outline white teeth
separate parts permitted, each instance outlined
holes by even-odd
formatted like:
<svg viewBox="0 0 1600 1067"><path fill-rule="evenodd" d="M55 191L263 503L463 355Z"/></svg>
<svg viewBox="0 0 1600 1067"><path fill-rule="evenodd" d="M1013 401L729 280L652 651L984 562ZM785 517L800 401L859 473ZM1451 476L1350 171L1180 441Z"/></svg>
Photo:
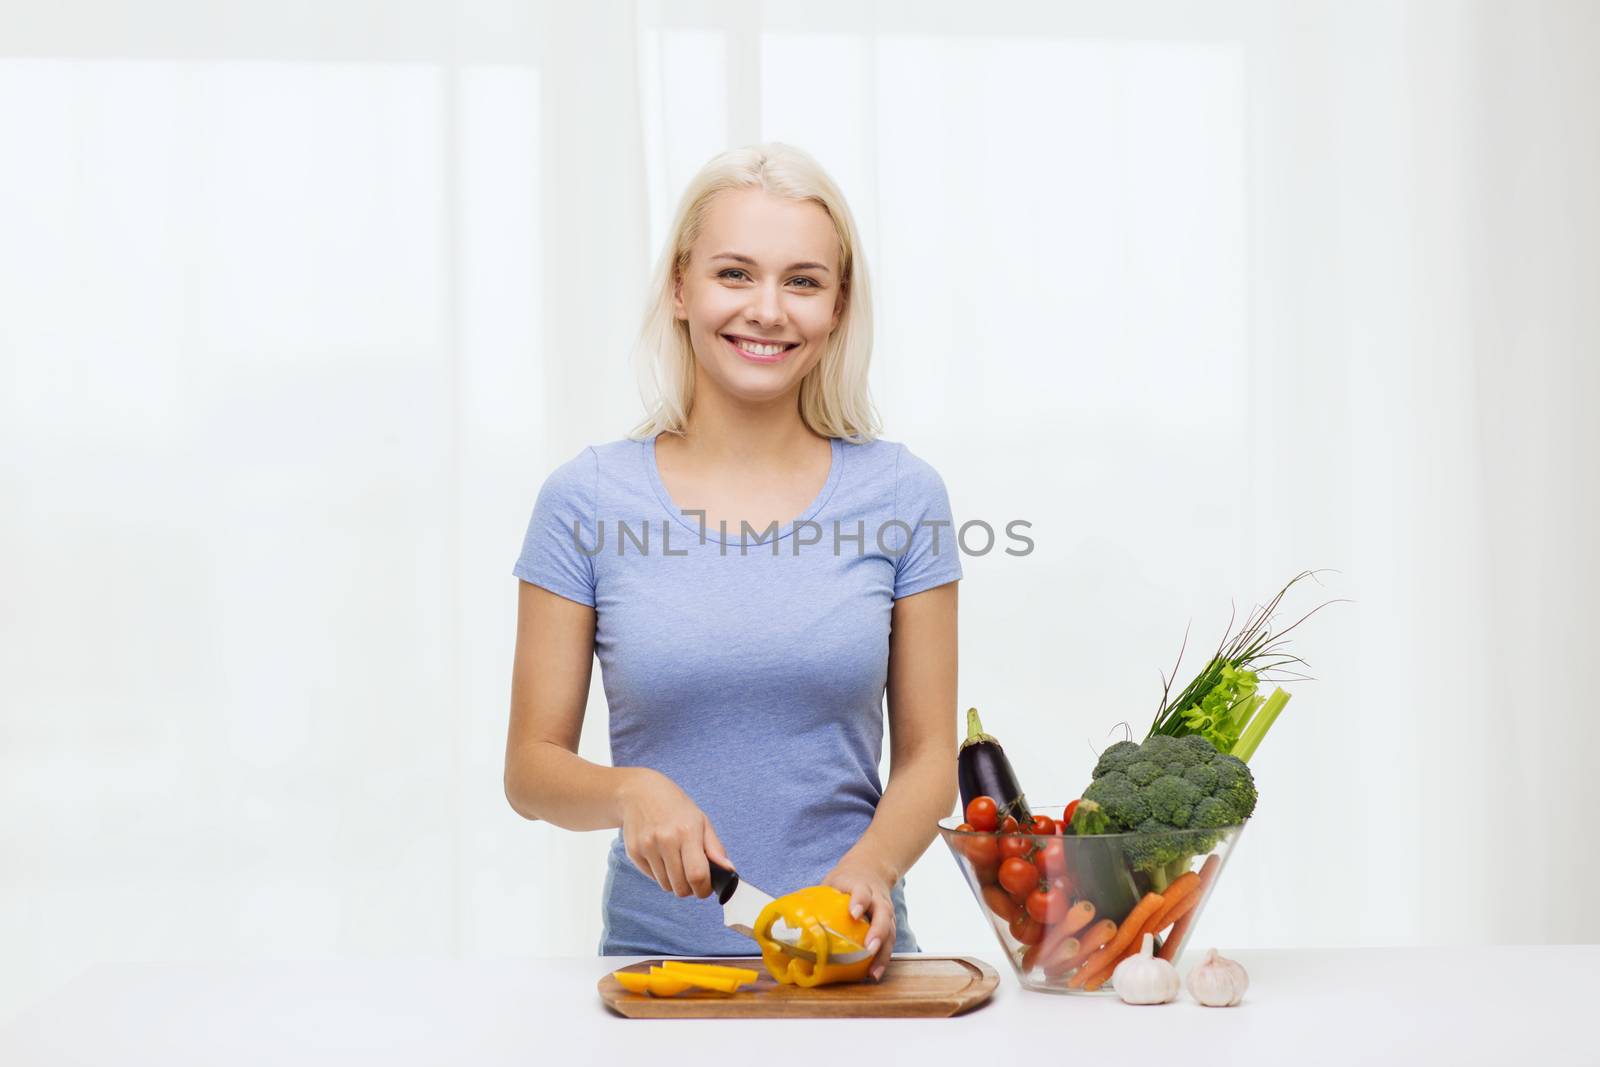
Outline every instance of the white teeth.
<svg viewBox="0 0 1600 1067"><path fill-rule="evenodd" d="M782 344L772 345L762 345L740 340L734 340L734 344L750 354L765 356L775 355L791 346Z"/></svg>

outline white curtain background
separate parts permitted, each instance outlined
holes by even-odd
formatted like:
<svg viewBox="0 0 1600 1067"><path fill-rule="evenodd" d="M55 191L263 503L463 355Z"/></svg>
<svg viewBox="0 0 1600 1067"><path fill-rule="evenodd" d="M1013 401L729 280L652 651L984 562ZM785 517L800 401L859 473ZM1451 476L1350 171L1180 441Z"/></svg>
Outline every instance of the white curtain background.
<svg viewBox="0 0 1600 1067"><path fill-rule="evenodd" d="M509 573L539 483L583 445L623 436L640 408L625 355L674 203L693 170L721 148L773 138L806 147L836 176L858 216L879 305L873 387L887 427L943 473L959 520L1031 521L1035 552L965 558L959 705L981 708L1037 803L1075 796L1118 721L1144 729L1187 624L1194 652L1301 567L1335 567L1290 606L1343 596L1297 633L1312 672L1255 760L1263 801L1204 923L1206 942L1230 947L1596 941L1596 851L1582 847L1599 800L1594 681L1600 305L1600 10L1590 3L1386 2L886 3L199 3L76 1L0 9L0 1021L93 963L128 960L591 955L608 833L574 834L517 818L500 785L517 585ZM938 841L907 879L912 924L931 952L991 951L994 942ZM581 751L607 762L606 711L597 674Z"/></svg>

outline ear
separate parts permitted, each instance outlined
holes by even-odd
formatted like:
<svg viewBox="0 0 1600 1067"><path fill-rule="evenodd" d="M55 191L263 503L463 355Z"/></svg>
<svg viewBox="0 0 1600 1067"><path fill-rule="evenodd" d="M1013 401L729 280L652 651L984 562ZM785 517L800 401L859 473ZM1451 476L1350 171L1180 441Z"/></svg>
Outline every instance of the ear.
<svg viewBox="0 0 1600 1067"><path fill-rule="evenodd" d="M682 319L686 317L685 311L682 298L682 288L683 280L681 276L675 273L673 285L673 297L675 313L675 318Z"/></svg>

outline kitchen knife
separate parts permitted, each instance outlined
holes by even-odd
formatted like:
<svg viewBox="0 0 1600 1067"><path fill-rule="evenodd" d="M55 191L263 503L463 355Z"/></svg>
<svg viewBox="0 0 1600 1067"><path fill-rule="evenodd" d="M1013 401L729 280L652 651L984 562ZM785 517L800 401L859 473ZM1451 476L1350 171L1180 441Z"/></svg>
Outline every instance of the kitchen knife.
<svg viewBox="0 0 1600 1067"><path fill-rule="evenodd" d="M736 872L708 859L713 890L723 907L724 925L754 939L754 928L761 913L774 899L771 895L742 880ZM773 924L770 932L772 939L782 943L787 951L799 958L816 963L816 953L798 946L802 931L793 929L780 916ZM830 954L830 961L841 965L856 962L876 953L863 949L845 954ZM855 944L851 939L829 928L823 927L830 935L847 944Z"/></svg>

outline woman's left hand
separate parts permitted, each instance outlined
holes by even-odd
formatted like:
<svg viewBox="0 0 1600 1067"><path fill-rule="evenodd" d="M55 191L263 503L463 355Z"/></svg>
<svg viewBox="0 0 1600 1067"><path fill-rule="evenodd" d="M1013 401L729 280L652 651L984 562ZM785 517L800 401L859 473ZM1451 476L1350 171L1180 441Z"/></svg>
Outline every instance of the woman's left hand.
<svg viewBox="0 0 1600 1067"><path fill-rule="evenodd" d="M892 881L887 872L878 865L848 855L826 875L821 884L833 887L851 896L851 915L860 919L864 914L870 917L870 927L864 947L877 953L869 972L873 980L880 980L891 957L896 937L896 925L892 894Z"/></svg>

